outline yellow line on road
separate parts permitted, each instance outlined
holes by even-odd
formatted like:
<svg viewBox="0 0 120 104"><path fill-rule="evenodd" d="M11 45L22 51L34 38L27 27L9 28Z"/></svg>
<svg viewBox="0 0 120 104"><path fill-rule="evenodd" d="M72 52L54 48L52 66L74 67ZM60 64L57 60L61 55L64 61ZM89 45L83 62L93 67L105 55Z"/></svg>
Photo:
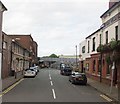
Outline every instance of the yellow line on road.
<svg viewBox="0 0 120 104"><path fill-rule="evenodd" d="M11 90L21 82L25 79L23 78L21 79L17 82L8 88L4 91L2 93L0 96L1 97L5 94L9 92Z"/></svg>
<svg viewBox="0 0 120 104"><path fill-rule="evenodd" d="M104 95L100 95L101 97L110 102L113 102L111 101L113 100L108 97Z"/></svg>

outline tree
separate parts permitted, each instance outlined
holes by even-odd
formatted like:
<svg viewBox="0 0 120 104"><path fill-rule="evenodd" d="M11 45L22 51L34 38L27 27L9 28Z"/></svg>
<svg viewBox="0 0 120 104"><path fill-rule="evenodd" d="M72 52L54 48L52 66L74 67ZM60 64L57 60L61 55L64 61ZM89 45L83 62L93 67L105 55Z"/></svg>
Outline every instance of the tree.
<svg viewBox="0 0 120 104"><path fill-rule="evenodd" d="M53 58L59 58L56 54L52 54L48 57Z"/></svg>

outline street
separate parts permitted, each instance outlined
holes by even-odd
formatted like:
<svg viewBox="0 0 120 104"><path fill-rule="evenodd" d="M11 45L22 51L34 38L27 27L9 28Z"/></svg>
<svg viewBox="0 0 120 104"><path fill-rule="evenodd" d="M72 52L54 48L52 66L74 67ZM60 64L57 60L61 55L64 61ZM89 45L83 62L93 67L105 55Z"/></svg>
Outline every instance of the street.
<svg viewBox="0 0 120 104"><path fill-rule="evenodd" d="M75 85L71 84L68 80L68 76L64 76L60 75L60 71L56 69L46 68L43 69L40 69L40 71L36 77L34 78L24 78L23 81L22 81L11 90L4 95L2 97L2 101L5 102L107 102L107 100L103 99L100 95L102 94L90 86L88 84L87 86L83 85Z"/></svg>

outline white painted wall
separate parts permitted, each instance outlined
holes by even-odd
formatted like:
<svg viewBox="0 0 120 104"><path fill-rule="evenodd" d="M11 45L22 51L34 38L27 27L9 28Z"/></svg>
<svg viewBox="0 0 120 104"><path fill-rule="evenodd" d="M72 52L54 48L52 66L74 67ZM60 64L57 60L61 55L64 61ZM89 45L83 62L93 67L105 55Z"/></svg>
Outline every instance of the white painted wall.
<svg viewBox="0 0 120 104"><path fill-rule="evenodd" d="M107 17L103 18L102 19L102 23L104 23L108 21L108 20L114 16L119 13L119 9L117 8L115 9L111 12L107 13Z"/></svg>
<svg viewBox="0 0 120 104"><path fill-rule="evenodd" d="M79 47L80 55L82 55L80 60L86 60L84 59L90 57L91 54L93 54L97 53L97 47L98 47L100 43L100 34L102 34L102 32L101 30L97 32L85 40L80 43L79 45L80 49ZM95 36L95 51L91 51L93 50L93 39ZM82 47L85 46L85 53L82 53ZM89 54L88 51L88 40L89 42ZM103 43L103 39L102 38L101 43ZM102 35L101 36L104 37Z"/></svg>
<svg viewBox="0 0 120 104"><path fill-rule="evenodd" d="M108 31L108 44L111 40L112 39L114 38L115 40L115 26L118 26L118 22L117 22L113 24L103 30L103 44L106 44L106 31ZM120 28L120 25L119 26ZM120 39L120 36L119 37Z"/></svg>
<svg viewBox="0 0 120 104"><path fill-rule="evenodd" d="M87 42L86 44L87 41L85 40L83 41L79 44L79 54L81 55L80 60L80 61L85 60L85 59L87 56L86 52L87 54L86 49ZM82 53L82 47L85 46L85 53Z"/></svg>

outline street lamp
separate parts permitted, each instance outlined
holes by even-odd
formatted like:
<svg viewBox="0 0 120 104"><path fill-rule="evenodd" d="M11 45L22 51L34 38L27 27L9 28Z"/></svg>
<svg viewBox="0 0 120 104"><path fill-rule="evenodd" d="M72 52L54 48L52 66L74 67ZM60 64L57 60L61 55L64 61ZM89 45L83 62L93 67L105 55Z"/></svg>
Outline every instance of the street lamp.
<svg viewBox="0 0 120 104"><path fill-rule="evenodd" d="M78 68L77 61L77 45L75 46L76 48L76 68Z"/></svg>

